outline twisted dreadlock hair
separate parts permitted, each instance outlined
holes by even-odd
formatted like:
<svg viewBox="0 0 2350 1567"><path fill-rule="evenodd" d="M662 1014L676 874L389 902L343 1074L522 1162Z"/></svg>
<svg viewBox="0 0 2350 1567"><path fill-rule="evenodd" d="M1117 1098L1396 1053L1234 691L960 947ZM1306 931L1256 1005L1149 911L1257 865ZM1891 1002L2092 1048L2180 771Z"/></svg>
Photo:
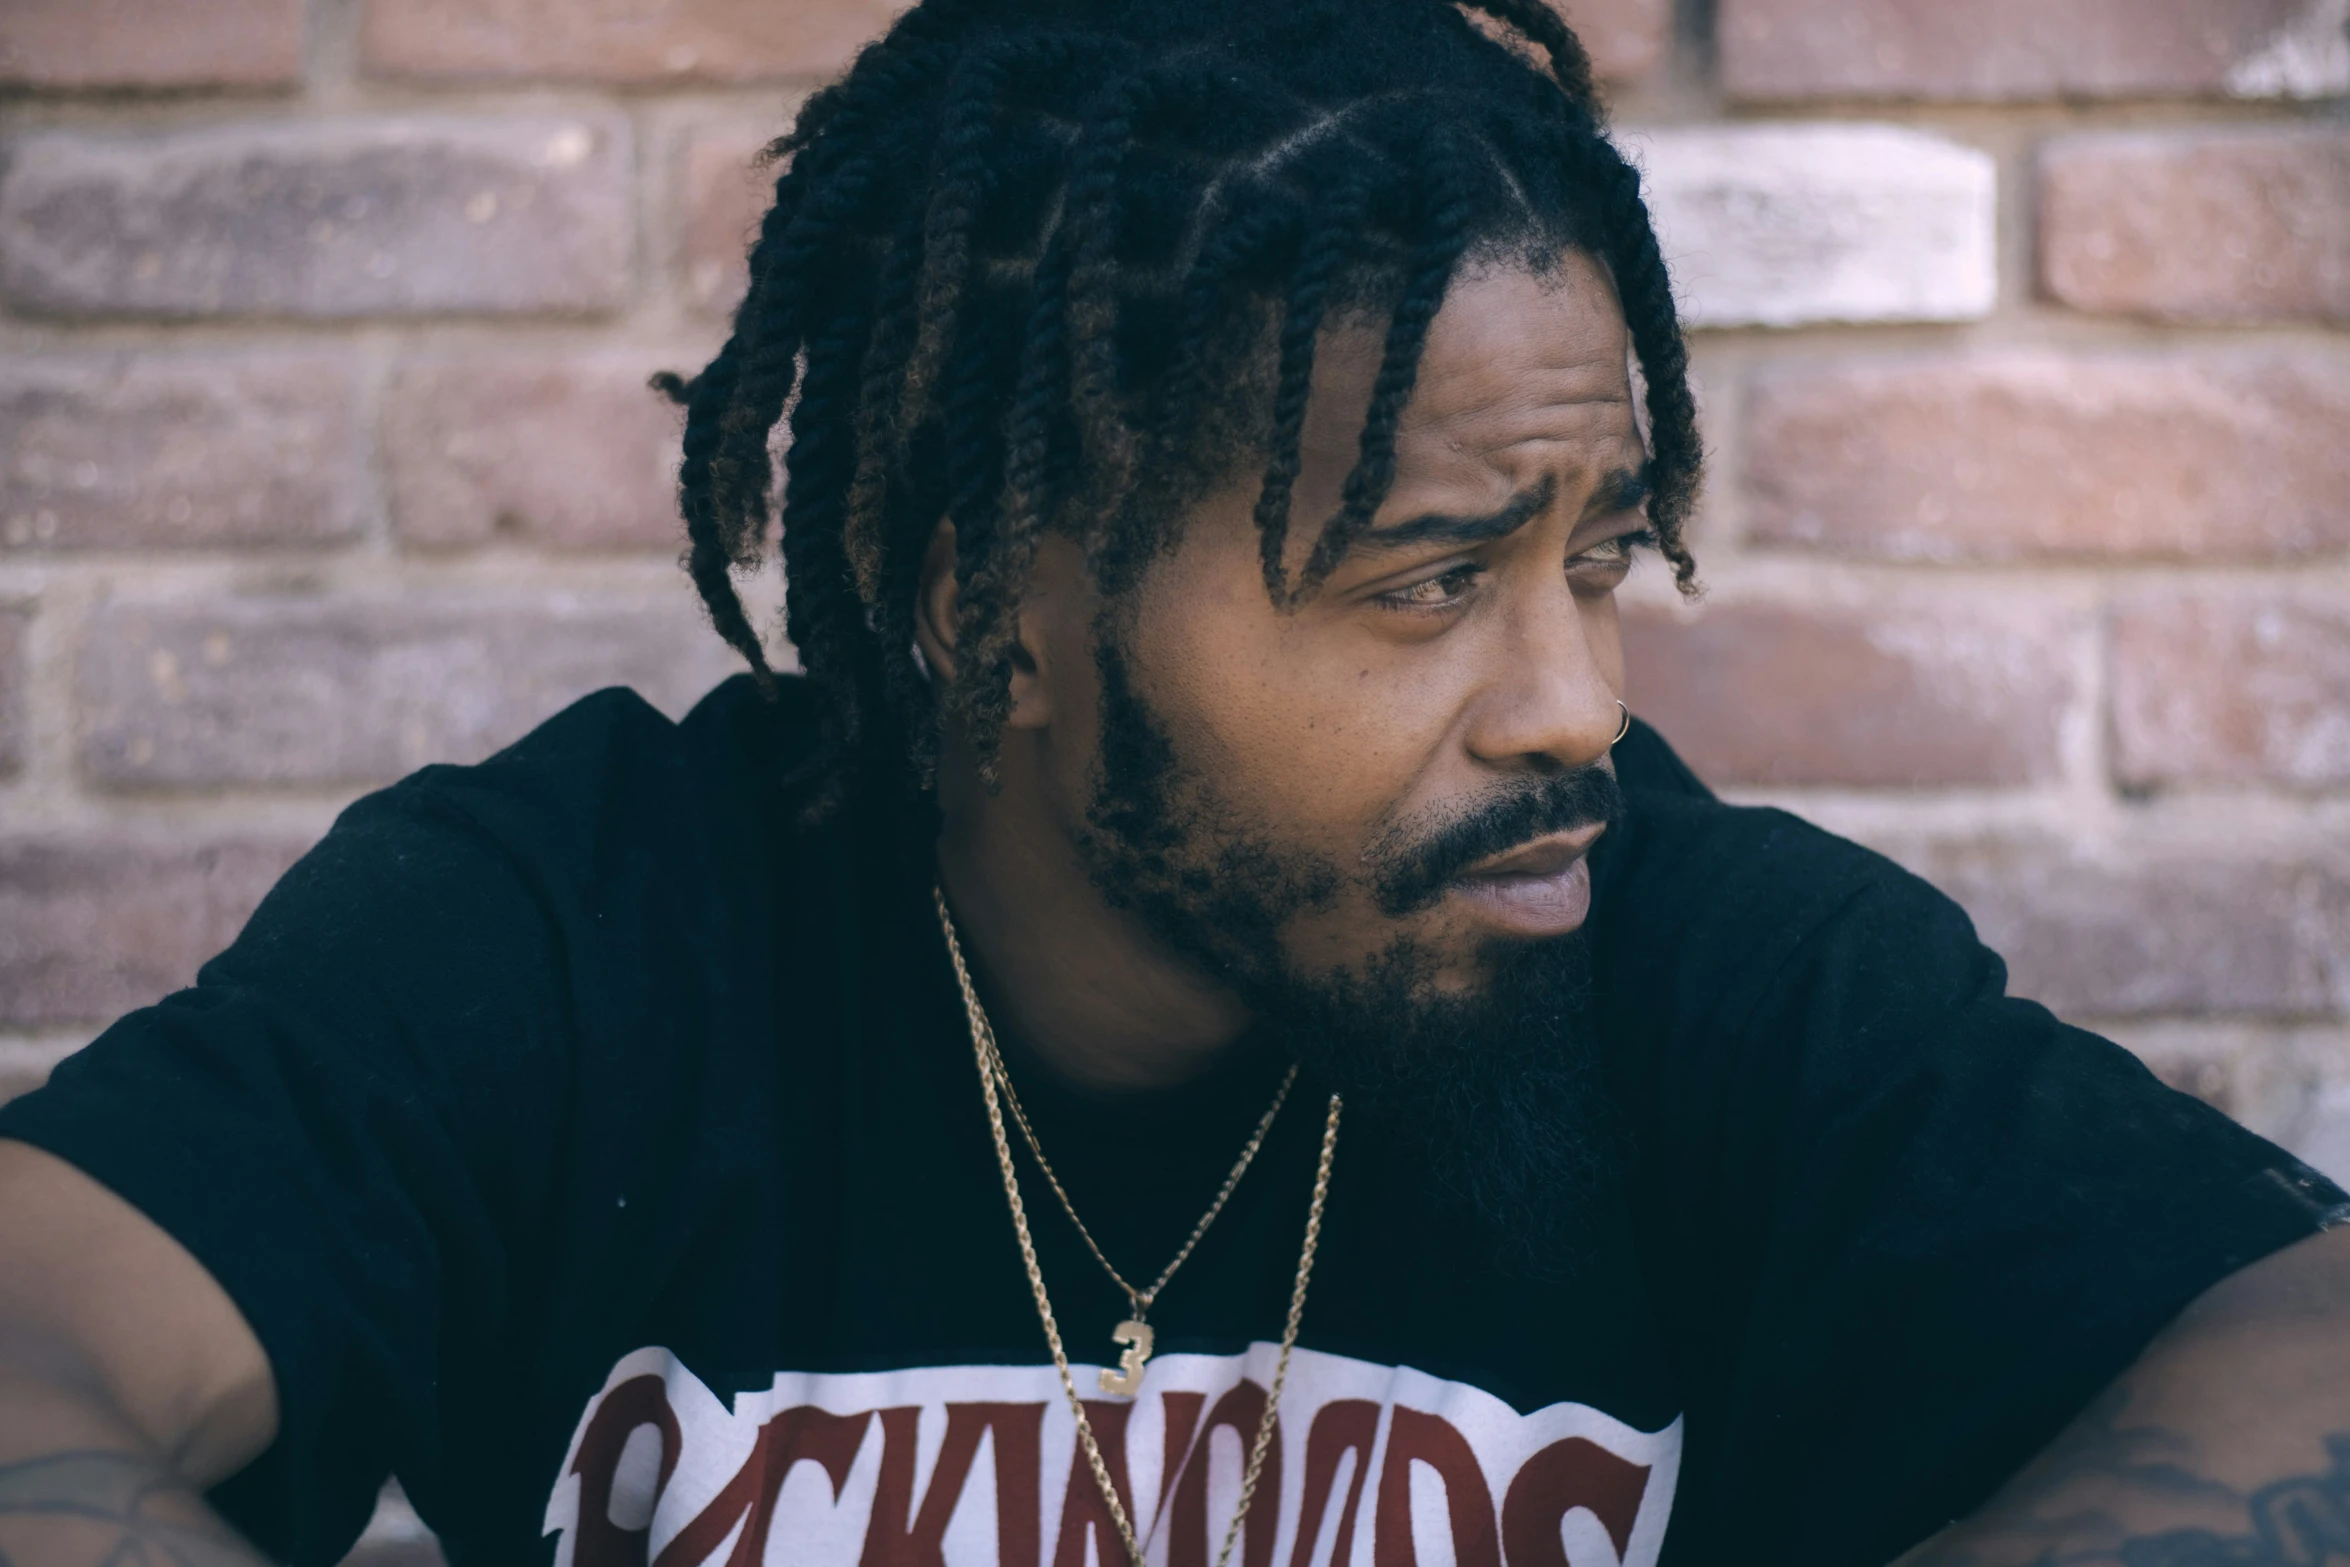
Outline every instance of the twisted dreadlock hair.
<svg viewBox="0 0 2350 1567"><path fill-rule="evenodd" d="M771 437L789 414L780 525L789 633L822 705L819 801L879 786L913 799L926 787L942 702L965 722L990 773L1005 716L1018 606L1042 529L1075 536L1106 592L1116 593L1167 539L1175 511L1246 458L1263 461L1257 519L1267 592L1285 607L1314 593L1369 522L1393 480L1395 435L1431 321L1465 258L1585 251L1612 274L1647 388L1652 529L1685 589L1695 569L1681 538L1701 464L1684 352L1665 270L1633 170L1607 141L1584 50L1544 0L1461 0L1548 58L1546 74L1446 0L922 0L807 107L769 153L782 166L729 342L697 378L658 382L688 409L681 484L690 571L717 629L771 685L765 658L729 574L761 559L773 518ZM1284 564L1317 336L1347 311L1385 330L1356 467L1295 581ZM915 601L923 559L940 519L954 522L959 602L954 680L935 693L914 652Z"/></svg>

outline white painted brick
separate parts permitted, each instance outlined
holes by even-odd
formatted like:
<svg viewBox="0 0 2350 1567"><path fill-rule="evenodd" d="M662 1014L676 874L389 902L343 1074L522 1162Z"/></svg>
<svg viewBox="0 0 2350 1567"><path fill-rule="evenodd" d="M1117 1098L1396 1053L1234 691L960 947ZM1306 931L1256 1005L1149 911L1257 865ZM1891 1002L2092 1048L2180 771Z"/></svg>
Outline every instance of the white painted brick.
<svg viewBox="0 0 2350 1567"><path fill-rule="evenodd" d="M2321 99L2350 92L2350 0L2313 0L2299 18L2276 32L2259 49L2234 63L2226 75L2226 87L2237 97Z"/></svg>
<svg viewBox="0 0 2350 1567"><path fill-rule="evenodd" d="M1942 137L1875 124L1778 124L1636 131L1624 135L1626 153L1645 170L1648 200L1688 323L1694 327L1789 326L1830 322L1961 321L1987 315L1996 298L1995 171L1990 155Z"/></svg>

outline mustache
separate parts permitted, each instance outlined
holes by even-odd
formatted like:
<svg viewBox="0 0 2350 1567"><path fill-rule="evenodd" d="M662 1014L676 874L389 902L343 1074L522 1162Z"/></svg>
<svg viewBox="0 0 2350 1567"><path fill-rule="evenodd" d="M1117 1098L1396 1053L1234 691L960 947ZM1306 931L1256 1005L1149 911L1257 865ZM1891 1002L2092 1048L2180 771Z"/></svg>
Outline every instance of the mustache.
<svg viewBox="0 0 2350 1567"><path fill-rule="evenodd" d="M1393 919L1436 905L1451 884L1473 865L1538 838L1595 824L1613 825L1623 814L1623 794L1613 771L1594 763L1484 799L1460 815L1415 832L1401 826L1377 841L1365 855L1373 867L1373 885L1381 911Z"/></svg>

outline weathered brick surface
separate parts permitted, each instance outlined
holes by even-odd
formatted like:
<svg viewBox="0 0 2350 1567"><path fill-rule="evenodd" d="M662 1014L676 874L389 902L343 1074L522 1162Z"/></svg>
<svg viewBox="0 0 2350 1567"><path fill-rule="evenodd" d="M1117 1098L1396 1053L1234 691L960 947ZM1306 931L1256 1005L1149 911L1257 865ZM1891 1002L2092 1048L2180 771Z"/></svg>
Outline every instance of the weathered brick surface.
<svg viewBox="0 0 2350 1567"><path fill-rule="evenodd" d="M2201 783L2261 783L2314 788L2350 783L2350 601L2248 594L2241 591L2192 590L2144 592L2126 599L2113 614L2111 636L2114 764L2119 782L2135 787Z"/></svg>
<svg viewBox="0 0 2350 1567"><path fill-rule="evenodd" d="M2190 321L2251 322L2303 319L2350 321L2350 129L2263 128L2089 135L2058 139L2042 149L2039 177L2039 264L2042 287L2057 300L2082 310Z"/></svg>
<svg viewBox="0 0 2350 1567"><path fill-rule="evenodd" d="M554 0L368 0L362 17L362 50L367 69L383 74L486 80L532 77L629 83L713 81L738 82L830 76L845 67L859 46L881 33L903 8L902 0L800 0L787 6L750 0L664 0L632 7L581 7ZM1577 28L1602 78L1620 81L1646 76L1660 63L1670 36L1670 7L1665 0L1572 0L1558 7Z"/></svg>
<svg viewBox="0 0 2350 1567"><path fill-rule="evenodd" d="M2340 12L2331 0L1975 0L1959 5L1928 0L1719 0L1717 35L1723 83L1734 97L1752 100L1835 98L2006 100L2216 94L2315 97L2350 89L2350 47L2340 38Z"/></svg>
<svg viewBox="0 0 2350 1567"><path fill-rule="evenodd" d="M2013 992L2043 1001L2061 1015L2124 1016L2151 1014L2314 1014L2340 1010L2350 998L2350 879L2337 859L2206 850L2188 853L2154 841L2094 853L2064 839L2036 836L1888 847L1966 907L1986 942L2009 960Z"/></svg>
<svg viewBox="0 0 2350 1567"><path fill-rule="evenodd" d="M240 125L125 137L59 131L28 136L16 145L0 193L0 286L26 309L67 314L348 316L479 312L597 312L618 306L628 293L632 245L627 121L614 114L483 119L422 117Z"/></svg>
<svg viewBox="0 0 2350 1567"><path fill-rule="evenodd" d="M1701 776L1716 784L1836 784L1875 787L2025 784L2056 776L2059 720L2074 695L2063 625L2032 609L1986 601L1937 600L1865 606L1720 603L1690 619L1626 606L1623 623L1631 706L1665 733Z"/></svg>
<svg viewBox="0 0 2350 1567"><path fill-rule="evenodd" d="M1814 322L1957 321L1985 315L1996 298L1995 171L1989 155L1941 137L1891 125L1825 124L1660 129L1626 135L1627 152L1642 166L1656 228L1689 323L1695 326L1791 326Z"/></svg>
<svg viewBox="0 0 2350 1567"><path fill-rule="evenodd" d="M0 360L0 556L12 549L167 549L229 545L315 545L347 540L360 526L356 500L362 465L354 366L339 353L243 353L191 355L22 355Z"/></svg>
<svg viewBox="0 0 2350 1567"><path fill-rule="evenodd" d="M781 117L773 125L733 124L700 128L687 141L680 154L677 175L680 198L678 256L683 290L696 311L715 316L731 315L747 289L747 252L773 196L774 175L755 165L760 151L789 125Z"/></svg>
<svg viewBox="0 0 2350 1567"><path fill-rule="evenodd" d="M293 84L301 74L305 26L303 0L206 0L200 8L177 0L10 0L0 8L0 84L57 90L102 87L270 87Z"/></svg>
<svg viewBox="0 0 2350 1567"><path fill-rule="evenodd" d="M198 788L237 784L354 785L385 781L431 761L472 761L513 740L577 696L611 684L629 684L676 713L736 666L694 610L683 581L654 602L583 602L558 598L243 599L188 605L111 605L93 615L76 677L83 716L82 764L93 781L110 786Z"/></svg>
<svg viewBox="0 0 2350 1567"><path fill-rule="evenodd" d="M2334 354L2072 356L2025 350L1964 357L1785 365L1754 379L1742 462L1757 540L1910 560L2011 560L2045 556L2301 557L2350 547L2350 360Z"/></svg>
<svg viewBox="0 0 2350 1567"><path fill-rule="evenodd" d="M38 1028L105 1021L192 982L198 966L230 941L269 886L300 853L300 844L247 839L208 843L107 834L0 838L0 1025Z"/></svg>
<svg viewBox="0 0 2350 1567"><path fill-rule="evenodd" d="M8 608L0 609L0 780L15 774L24 763L26 739L25 686L31 672L26 648L31 616L26 610Z"/></svg>
<svg viewBox="0 0 2350 1567"><path fill-rule="evenodd" d="M674 491L681 415L646 383L662 360L610 352L557 358L444 358L413 361L399 367L384 393L382 441L396 530L403 543L436 549L503 539L563 549L678 549L684 541Z"/></svg>
<svg viewBox="0 0 2350 1567"><path fill-rule="evenodd" d="M1669 0L1559 0L1551 2L1569 22L1591 56L1595 74L1605 82L1632 82L1651 76L1662 64L1670 45L1673 17Z"/></svg>
<svg viewBox="0 0 2350 1567"><path fill-rule="evenodd" d="M616 82L711 81L736 82L833 75L904 8L898 0L658 0L636 5L576 5L557 0L365 0L361 42L367 69L380 73L447 78L495 79L529 77Z"/></svg>

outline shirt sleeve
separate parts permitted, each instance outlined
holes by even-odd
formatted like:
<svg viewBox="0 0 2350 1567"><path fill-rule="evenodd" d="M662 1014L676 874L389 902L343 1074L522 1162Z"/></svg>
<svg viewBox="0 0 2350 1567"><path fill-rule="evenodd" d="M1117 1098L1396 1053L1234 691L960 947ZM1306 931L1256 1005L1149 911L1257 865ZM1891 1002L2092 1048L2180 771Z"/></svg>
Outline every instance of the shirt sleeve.
<svg viewBox="0 0 2350 1567"><path fill-rule="evenodd" d="M1667 803L1617 875L1625 915L1602 933L1602 967L1633 976L1606 999L1617 1036L1641 1040L1616 1066L1638 1146L1634 1204L1643 1257L1683 1380L1689 1445L1669 1558L1684 1563L1737 1559L1878 1567L1980 1502L2048 1442L2194 1297L2236 1269L2314 1233L2342 1213L2343 1193L2283 1151L2157 1080L2124 1050L2005 993L2005 971L1953 903L1888 862L1780 814L1689 801Z"/></svg>
<svg viewBox="0 0 2350 1567"><path fill-rule="evenodd" d="M412 781L361 802L272 891L233 946L206 966L195 987L127 1017L58 1068L49 1086L0 1109L0 1133L57 1153L121 1195L185 1245L233 1298L269 1355L282 1417L273 1448L215 1494L216 1503L267 1552L298 1563L334 1563L357 1535L387 1472L427 1476L467 1461L466 1444L492 1442L498 1427L481 1374L509 1333L561 1121L569 1059L565 952L533 877L430 781Z"/></svg>

